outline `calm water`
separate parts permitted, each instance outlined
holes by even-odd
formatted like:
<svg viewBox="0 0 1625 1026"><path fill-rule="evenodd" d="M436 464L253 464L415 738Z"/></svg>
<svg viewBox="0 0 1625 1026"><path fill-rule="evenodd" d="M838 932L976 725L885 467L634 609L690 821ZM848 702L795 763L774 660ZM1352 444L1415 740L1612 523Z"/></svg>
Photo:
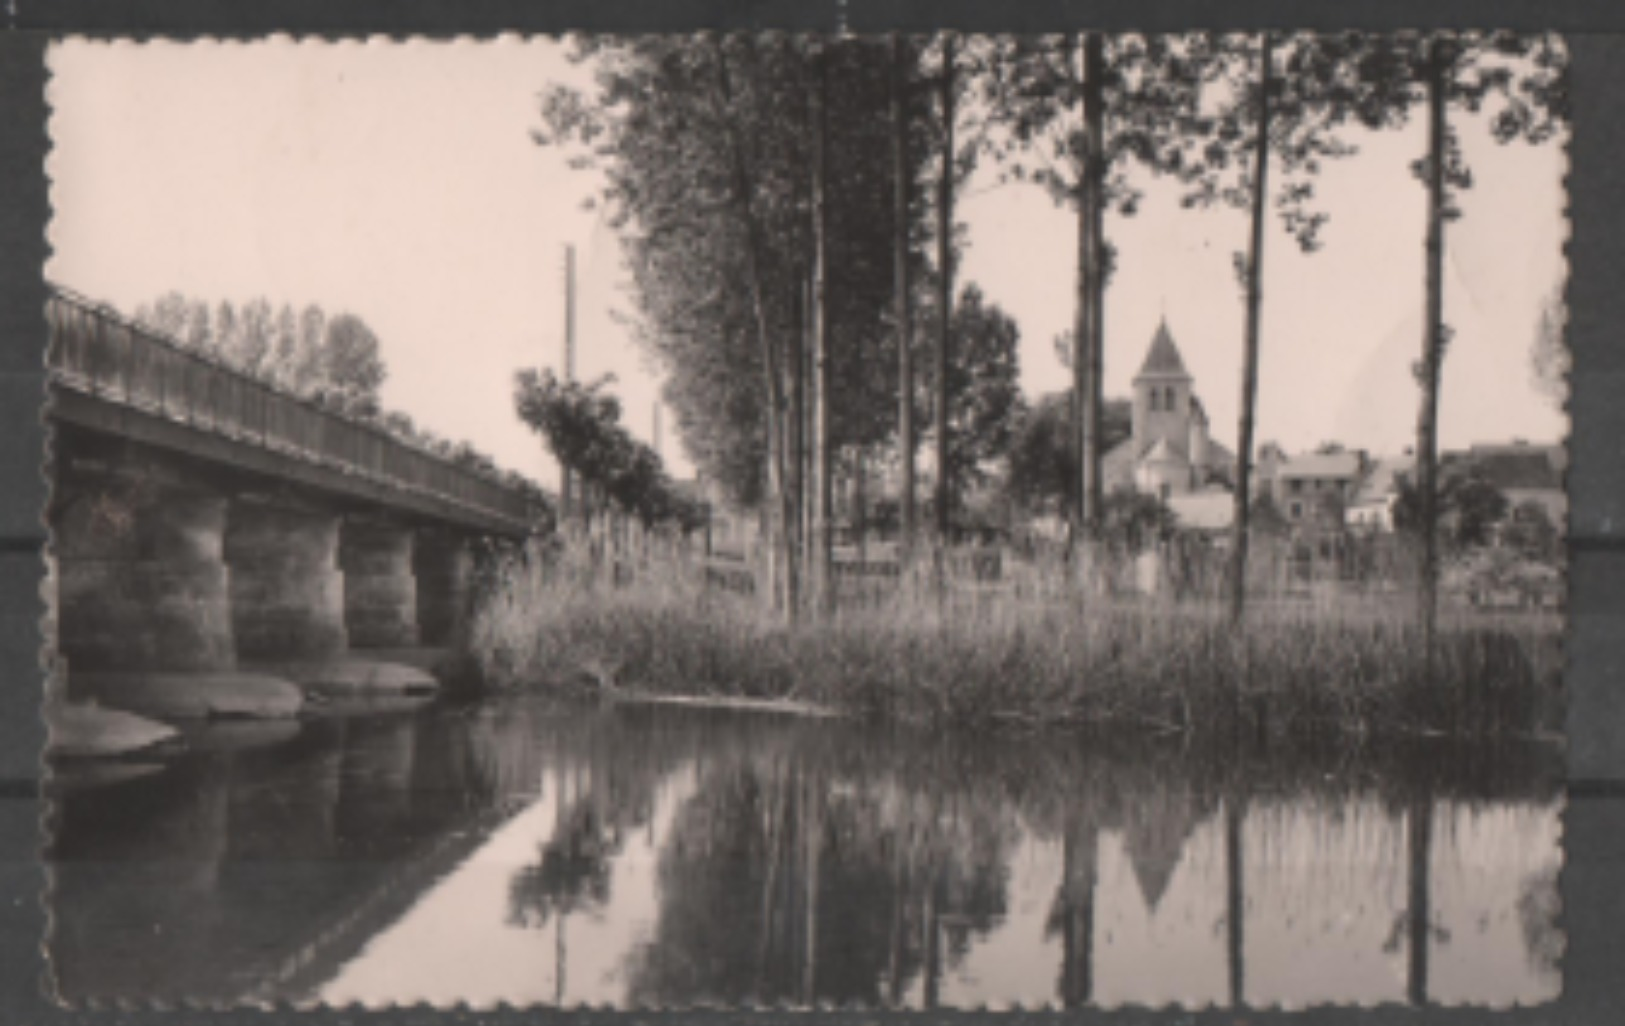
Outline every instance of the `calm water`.
<svg viewBox="0 0 1625 1026"><path fill-rule="evenodd" d="M797 722L774 717L645 709L565 710L519 701L293 724L228 724L197 732L185 754L64 777L55 796L52 965L66 1000L129 997L215 1001L669 1004L851 1002L913 1006L1304 1004L1327 1002L1533 1003L1556 997L1561 985L1556 883L1561 860L1557 753L1538 750L1260 753L1218 759L1170 742L949 736Z"/></svg>

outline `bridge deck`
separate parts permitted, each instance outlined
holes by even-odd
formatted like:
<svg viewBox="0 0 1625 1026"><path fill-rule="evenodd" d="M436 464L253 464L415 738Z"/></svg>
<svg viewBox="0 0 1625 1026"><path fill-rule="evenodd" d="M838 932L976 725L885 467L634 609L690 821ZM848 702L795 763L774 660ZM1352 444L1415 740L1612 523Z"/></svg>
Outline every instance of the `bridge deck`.
<svg viewBox="0 0 1625 1026"><path fill-rule="evenodd" d="M387 507L479 530L510 535L526 534L533 521L525 493L396 437L375 425L351 419L140 328L114 313L64 291L56 291L48 304L53 419Z"/></svg>

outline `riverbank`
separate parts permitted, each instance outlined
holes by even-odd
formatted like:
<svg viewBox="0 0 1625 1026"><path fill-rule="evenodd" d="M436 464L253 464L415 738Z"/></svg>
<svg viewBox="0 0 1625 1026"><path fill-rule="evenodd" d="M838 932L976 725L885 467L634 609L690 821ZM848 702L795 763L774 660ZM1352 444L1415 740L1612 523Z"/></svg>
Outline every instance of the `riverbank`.
<svg viewBox="0 0 1625 1026"><path fill-rule="evenodd" d="M1561 630L1557 617L1450 611L1442 615L1432 667L1406 604L1364 600L1259 603L1238 633L1218 603L1091 598L1079 603L1019 601L997 593L957 590L947 602L905 589L824 619L807 613L790 625L749 597L706 587L702 577L679 565L650 568L631 585L616 587L576 568L515 563L497 577L476 614L471 647L488 687L781 702L859 717L975 727L1120 726L1165 733L1241 732L1293 736L1443 733L1456 736L1519 736L1560 730Z"/></svg>

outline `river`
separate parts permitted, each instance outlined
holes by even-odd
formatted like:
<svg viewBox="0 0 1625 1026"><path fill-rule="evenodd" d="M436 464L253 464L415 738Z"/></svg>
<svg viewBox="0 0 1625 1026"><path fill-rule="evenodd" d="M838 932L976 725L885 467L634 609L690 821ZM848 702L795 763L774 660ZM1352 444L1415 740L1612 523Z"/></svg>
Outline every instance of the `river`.
<svg viewBox="0 0 1625 1026"><path fill-rule="evenodd" d="M1214 751L1170 738L951 734L734 712L571 706L513 698L377 715L212 725L191 730L186 748L162 758L70 768L51 786L51 971L63 1000L264 1003L676 1006L854 1004L911 1007L1306 1005L1325 1003L1531 1004L1555 998L1561 988L1557 877L1561 864L1561 752L1532 746L1480 749L1437 742Z"/></svg>

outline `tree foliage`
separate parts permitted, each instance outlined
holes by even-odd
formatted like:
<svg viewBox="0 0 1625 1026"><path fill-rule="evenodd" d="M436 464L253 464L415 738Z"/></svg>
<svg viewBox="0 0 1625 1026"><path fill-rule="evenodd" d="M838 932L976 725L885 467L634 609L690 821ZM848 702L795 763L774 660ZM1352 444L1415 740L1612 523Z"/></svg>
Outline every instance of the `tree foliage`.
<svg viewBox="0 0 1625 1026"><path fill-rule="evenodd" d="M1542 303L1529 353L1531 379L1536 389L1554 405L1561 409L1567 401L1572 360L1565 338L1566 312L1560 293L1556 290Z"/></svg>
<svg viewBox="0 0 1625 1026"><path fill-rule="evenodd" d="M620 422L621 402L605 391L611 377L587 384L561 381L551 370L526 370L516 376L514 399L517 413L524 422L541 435L559 462L577 475L590 492L596 492L604 505L650 526L673 524L690 531L704 523L704 513L697 501L681 492L667 475L659 456L647 445L633 438Z"/></svg>
<svg viewBox="0 0 1625 1026"><path fill-rule="evenodd" d="M767 323L781 354L798 350L790 343L805 332L805 291L811 272L810 140L808 99L815 80L807 44L789 39L731 38L714 46L696 46L691 39L648 37L582 40L572 57L590 62L595 74L590 91L556 86L542 97L538 143L567 147L578 166L601 170L606 185L598 196L620 234L633 285L636 339L665 372L664 398L673 411L685 450L702 472L743 505L762 501L771 403L746 280L748 241L731 211L729 123L737 130L751 178L750 212L768 243L757 256ZM844 40L826 44L828 95L829 232L832 443L836 448L876 444L895 433L896 341L890 329L893 209L886 49L880 41ZM726 60L728 93L718 94L716 61ZM916 173L928 147L914 144Z"/></svg>
<svg viewBox="0 0 1625 1026"><path fill-rule="evenodd" d="M1191 37L1186 58L1205 83L1204 102L1183 119L1163 167L1187 186L1181 202L1187 209L1220 205L1251 211L1250 190L1257 172L1256 149L1261 94L1268 93L1268 122L1263 126L1274 185L1267 199L1288 234L1305 253L1319 249L1330 213L1314 205L1316 183L1327 162L1353 156L1359 151L1348 139L1347 128L1382 130L1398 126L1405 118L1404 78L1397 76L1392 49L1367 36L1299 34L1273 41L1273 62L1266 79L1259 66L1260 37L1222 34ZM1246 255L1236 254L1238 272L1245 269Z"/></svg>
<svg viewBox="0 0 1625 1026"><path fill-rule="evenodd" d="M982 95L988 129L982 134L983 146L1010 180L1032 182L1045 190L1058 205L1074 206L1082 200L1086 151L1085 126L1079 114L1086 85L1074 37L1010 37L997 41L983 63ZM1104 149L1101 168L1106 206L1125 216L1136 213L1145 195L1135 175L1136 168L1162 172L1177 169L1181 154L1180 128L1190 122L1199 102L1205 69L1187 36L1125 35L1106 39Z"/></svg>
<svg viewBox="0 0 1625 1026"><path fill-rule="evenodd" d="M1008 487L1014 501L1030 509L1054 509L1063 514L1067 513L1076 493L1075 484L1080 470L1077 438L1071 429L1071 393L1055 392L1044 396L1023 411L1010 445ZM1132 403L1125 398L1107 401L1103 414L1104 446L1108 451L1128 438L1132 429Z"/></svg>
<svg viewBox="0 0 1625 1026"><path fill-rule="evenodd" d="M387 374L378 338L360 317L344 312L330 318L314 303L297 310L289 303L277 308L261 296L240 304L224 299L212 311L207 303L172 291L136 309L135 321L190 348L219 360L236 369L306 397L318 398L356 415L376 415L380 390Z"/></svg>
<svg viewBox="0 0 1625 1026"><path fill-rule="evenodd" d="M1533 501L1526 501L1513 506L1504 519L1500 531L1500 543L1528 559L1549 564L1558 563L1562 557L1562 532L1543 505Z"/></svg>
<svg viewBox="0 0 1625 1026"><path fill-rule="evenodd" d="M1509 502L1504 494L1480 474L1470 472L1444 474L1437 493L1438 536L1447 548L1457 550L1484 546L1490 542L1495 528L1508 514ZM1399 479L1398 492L1393 511L1395 530L1419 538L1426 527L1422 498L1418 485L1407 476Z"/></svg>
<svg viewBox="0 0 1625 1026"><path fill-rule="evenodd" d="M962 290L950 321L951 342L947 381L950 478L958 484L958 501L962 504L965 489L987 484L993 464L1005 461L1022 420L1025 406L1020 389L1018 354L1019 330L1014 321L995 304L988 302L978 287L971 284ZM928 401L935 391L936 373L928 361L919 382L921 397ZM921 319L928 325L934 321L934 313Z"/></svg>
<svg viewBox="0 0 1625 1026"><path fill-rule="evenodd" d="M1171 536L1177 528L1177 518L1160 496L1135 491L1119 490L1107 494L1103 510L1102 539L1120 551L1132 553L1140 552Z"/></svg>

